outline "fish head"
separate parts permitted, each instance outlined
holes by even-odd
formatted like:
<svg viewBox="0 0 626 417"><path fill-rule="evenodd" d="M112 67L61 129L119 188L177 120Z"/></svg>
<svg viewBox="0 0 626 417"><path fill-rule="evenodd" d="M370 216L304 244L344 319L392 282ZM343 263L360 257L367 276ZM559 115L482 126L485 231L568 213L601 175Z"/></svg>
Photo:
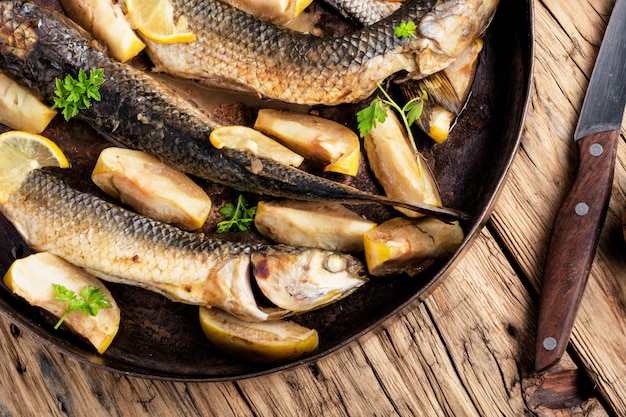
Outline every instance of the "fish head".
<svg viewBox="0 0 626 417"><path fill-rule="evenodd" d="M357 259L347 254L312 248L296 248L285 246L274 246L263 251L259 251L251 255L252 270L255 279L262 293L273 303L280 308L296 312L302 312L309 311L345 297L367 281L364 265Z"/></svg>

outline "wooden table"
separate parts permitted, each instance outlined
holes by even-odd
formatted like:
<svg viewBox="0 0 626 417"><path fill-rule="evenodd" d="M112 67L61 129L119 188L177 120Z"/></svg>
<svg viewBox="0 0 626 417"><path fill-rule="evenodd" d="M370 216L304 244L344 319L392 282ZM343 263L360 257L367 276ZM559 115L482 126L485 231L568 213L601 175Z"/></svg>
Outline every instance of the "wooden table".
<svg viewBox="0 0 626 417"><path fill-rule="evenodd" d="M429 416L611 415L626 416L626 247L622 233L621 213L626 204L626 149L624 141L626 123L622 128L611 203L601 241L563 367L558 379L543 378L533 375L533 352L537 301L548 238L556 209L575 175L577 148L571 139L596 55L614 0L547 0L535 3L536 55L534 88L520 148L489 223L452 273L424 302L413 304L371 333L311 365L276 374L234 382L214 383L186 383L148 380L112 373L85 365L49 349L5 320L0 320L0 414L10 416L103 416L116 415L135 416L333 416L412 415ZM546 398L568 398L563 404L545 404ZM552 387L562 390L555 396L540 397Z"/></svg>

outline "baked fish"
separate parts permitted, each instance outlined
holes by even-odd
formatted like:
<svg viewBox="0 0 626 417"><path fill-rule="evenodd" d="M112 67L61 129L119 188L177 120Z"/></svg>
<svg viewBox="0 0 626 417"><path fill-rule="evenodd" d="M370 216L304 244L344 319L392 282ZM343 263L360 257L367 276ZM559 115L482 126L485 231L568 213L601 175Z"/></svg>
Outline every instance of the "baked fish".
<svg viewBox="0 0 626 417"><path fill-rule="evenodd" d="M403 207L445 220L464 218L464 214L455 210L425 205L407 204L328 180L247 152L234 149L216 149L209 141L210 132L218 123L145 72L110 58L85 31L65 16L32 3L19 1L1 1L0 6L0 68L20 82L38 92L47 103L53 102L56 79L63 79L68 74L76 77L80 69L87 71L96 68L104 69L105 83L99 88L102 100L94 103L77 116L101 132L130 148L147 152L180 171L220 184L255 193L295 199L336 201L353 204L376 203Z"/></svg>
<svg viewBox="0 0 626 417"><path fill-rule="evenodd" d="M11 190L1 209L2 214L13 224L28 245L35 250L51 252L73 264L85 268L102 279L143 287L165 295L173 300L185 303L217 307L248 321L260 321L279 317L293 311L306 311L345 297L367 281L363 264L352 256L331 251L282 245L259 245L209 239L142 216L105 201L95 196L75 190L44 169L32 170L15 190ZM258 307L250 282L250 273L256 279L265 296L278 305L279 309L265 310Z"/></svg>
<svg viewBox="0 0 626 417"><path fill-rule="evenodd" d="M146 39L147 51L157 69L181 77L195 79L201 83L254 92L261 96L293 103L334 105L350 102L357 102L369 97L384 80L393 75L402 73L402 79L419 79L444 69L470 45L486 28L495 12L498 0L407 0L399 10L383 20L342 37L322 38L289 30L263 21L219 0L172 0L175 18L184 16L196 38L195 42L172 44L159 44ZM415 36L402 38L395 35L395 30L401 23L413 21L417 27Z"/></svg>

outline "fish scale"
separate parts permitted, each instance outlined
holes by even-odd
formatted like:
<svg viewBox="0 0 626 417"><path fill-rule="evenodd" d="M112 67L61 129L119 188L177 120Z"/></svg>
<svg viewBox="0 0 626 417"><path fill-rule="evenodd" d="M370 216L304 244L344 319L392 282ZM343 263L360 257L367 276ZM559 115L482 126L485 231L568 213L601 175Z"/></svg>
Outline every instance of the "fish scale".
<svg viewBox="0 0 626 417"><path fill-rule="evenodd" d="M219 0L172 0L175 13L186 18L196 38L194 42L163 45L146 39L148 53L158 70L182 77L195 79L202 83L255 92L261 96L299 104L315 104L334 105L366 99L376 90L377 84L401 72L403 79L419 79L443 69L464 51L471 42L484 32L496 9L498 0L410 0L393 14L371 25L341 37L333 38L321 38L289 30L260 20ZM414 21L417 26L416 37L399 38L395 34L395 29L401 22Z"/></svg>
<svg viewBox="0 0 626 417"><path fill-rule="evenodd" d="M383 0L323 0L344 14L347 15L359 23L365 25L371 25L381 20L396 11L403 3L399 1Z"/></svg>
<svg viewBox="0 0 626 417"><path fill-rule="evenodd" d="M82 69L103 68L106 82L99 88L102 99L79 113L77 117L129 148L145 151L180 171L217 183L238 189L273 196L313 200L331 200L355 204L376 203L399 206L444 219L457 219L465 216L457 211L425 205L411 204L368 193L247 152L234 149L217 149L210 144L209 135L217 123L190 103L144 72L129 65L117 62L95 47L96 43L79 27L65 16L31 3L18 1L0 1L0 67L17 81L25 84L41 94L46 102L53 103L56 79L63 79L68 74L75 76Z"/></svg>
<svg viewBox="0 0 626 417"><path fill-rule="evenodd" d="M140 215L70 187L46 170L35 169L28 174L17 190L13 191L1 208L3 214L16 228L27 244L35 250L53 253L73 264L84 268L105 280L143 287L167 296L175 301L221 308L245 320L256 321L269 319L269 313L258 308L250 283L250 271L262 267L262 278L263 284L272 285L273 292L265 294L270 300L274 298L283 299L285 291L296 291L304 296L299 302L315 306L342 298L367 281L363 263L352 256L319 249L288 246L251 244L210 239ZM327 259L341 260L342 268L326 267Z"/></svg>
<svg viewBox="0 0 626 417"><path fill-rule="evenodd" d="M301 104L335 104L358 101L367 97L376 89L376 83L401 70L413 71L417 68L415 60L409 57L416 48L417 40L396 38L393 33L393 28L399 21L418 19L431 9L435 2L431 0L411 3L410 7L384 25L377 25L342 38L323 39L287 30L278 26L266 23L218 0L178 1L172 2L176 14L187 17L190 29L196 36L195 42L166 45L147 41L148 53L158 70L211 84L215 82L222 86L256 92L263 96Z"/></svg>

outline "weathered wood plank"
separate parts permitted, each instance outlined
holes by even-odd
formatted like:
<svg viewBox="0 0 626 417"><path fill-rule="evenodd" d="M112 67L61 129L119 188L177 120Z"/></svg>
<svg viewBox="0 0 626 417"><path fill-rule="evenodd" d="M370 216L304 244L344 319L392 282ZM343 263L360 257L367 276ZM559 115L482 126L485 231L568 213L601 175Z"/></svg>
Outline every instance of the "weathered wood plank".
<svg viewBox="0 0 626 417"><path fill-rule="evenodd" d="M526 411L521 389L521 377L529 365L531 352L533 303L519 279L497 245L485 230L479 239L481 244L475 244L472 259L459 265L452 274L454 279L443 283L425 302L432 314L464 385L468 389L480 415L525 415ZM501 277L497 281L492 277Z"/></svg>
<svg viewBox="0 0 626 417"><path fill-rule="evenodd" d="M462 416L480 416L459 377L446 346L443 342L426 306L422 303L412 306L395 319L390 320L378 330L363 338L360 343L374 371L392 400L395 408L402 415Z"/></svg>
<svg viewBox="0 0 626 417"><path fill-rule="evenodd" d="M552 218L575 172L576 147L571 138L591 67L612 1L547 1L536 4L537 55L535 88L521 148L493 215L490 229L485 231L451 274L424 303L411 305L376 331L312 365L272 375L231 383L180 383L133 378L89 367L42 346L38 341L0 319L0 378L3 382L0 397L0 415L103 416L197 416L418 415L457 416L528 415L520 381L531 372L535 314L534 295L526 292L525 278L537 292ZM624 347L626 246L621 236L621 212L625 204L626 148L619 145L614 194L599 250L572 339L573 350L616 415L626 415L626 355ZM584 415L606 415L606 411L594 402ZM519 270L514 269L498 244L502 242Z"/></svg>
<svg viewBox="0 0 626 417"><path fill-rule="evenodd" d="M547 1L536 5L537 53L535 68L535 88L520 152L514 162L510 177L499 200L492 219L494 229L538 292L548 239L554 216L559 205L575 176L578 149L572 138L585 89L613 2L594 4L585 1L571 2ZM626 270L626 248L621 231L622 210L626 204L624 175L626 163L626 149L622 140L619 146L612 197L598 252L572 335L571 346L614 413L626 415L626 349L626 306L622 300L626 297L626 286L623 278ZM540 183L542 187L528 187Z"/></svg>
<svg viewBox="0 0 626 417"><path fill-rule="evenodd" d="M485 346L485 328L497 328L491 339L513 339L510 328L501 325L505 314L520 322L517 326L524 328L524 302L510 309L511 286L502 284L495 290L477 280L475 276L508 275L512 270L488 235L483 235L454 271L424 304L416 303L386 323L378 330L315 364L276 374L232 383L179 383L144 380L111 373L83 365L54 351L49 351L30 335L14 331L15 336L10 336L6 322L2 329L5 334L0 343L0 354L9 358L12 352L20 352L19 366L8 366L9 360L0 370L3 380L16 380L20 388L3 396L2 402L9 415L19 415L22 402L30 405L34 414L41 413L43 403L49 415L157 415L165 409L169 415L260 415L264 416L315 415L413 415L472 416L485 415L484 411L501 407L500 401L508 395L505 386L497 387L491 377L500 382L500 372L483 374L482 389L467 385L473 378L464 374L471 371L473 360L475 372L483 372L483 359L470 352L491 352L492 346ZM520 366L512 356L497 365L507 374L515 375ZM524 412L524 404L518 399L508 406L508 410L518 415ZM488 306L471 301L486 298L486 294L499 301ZM472 325L458 331L459 320ZM523 292L519 281L511 287ZM442 333L451 340L442 342ZM495 263L485 259L499 259Z"/></svg>

